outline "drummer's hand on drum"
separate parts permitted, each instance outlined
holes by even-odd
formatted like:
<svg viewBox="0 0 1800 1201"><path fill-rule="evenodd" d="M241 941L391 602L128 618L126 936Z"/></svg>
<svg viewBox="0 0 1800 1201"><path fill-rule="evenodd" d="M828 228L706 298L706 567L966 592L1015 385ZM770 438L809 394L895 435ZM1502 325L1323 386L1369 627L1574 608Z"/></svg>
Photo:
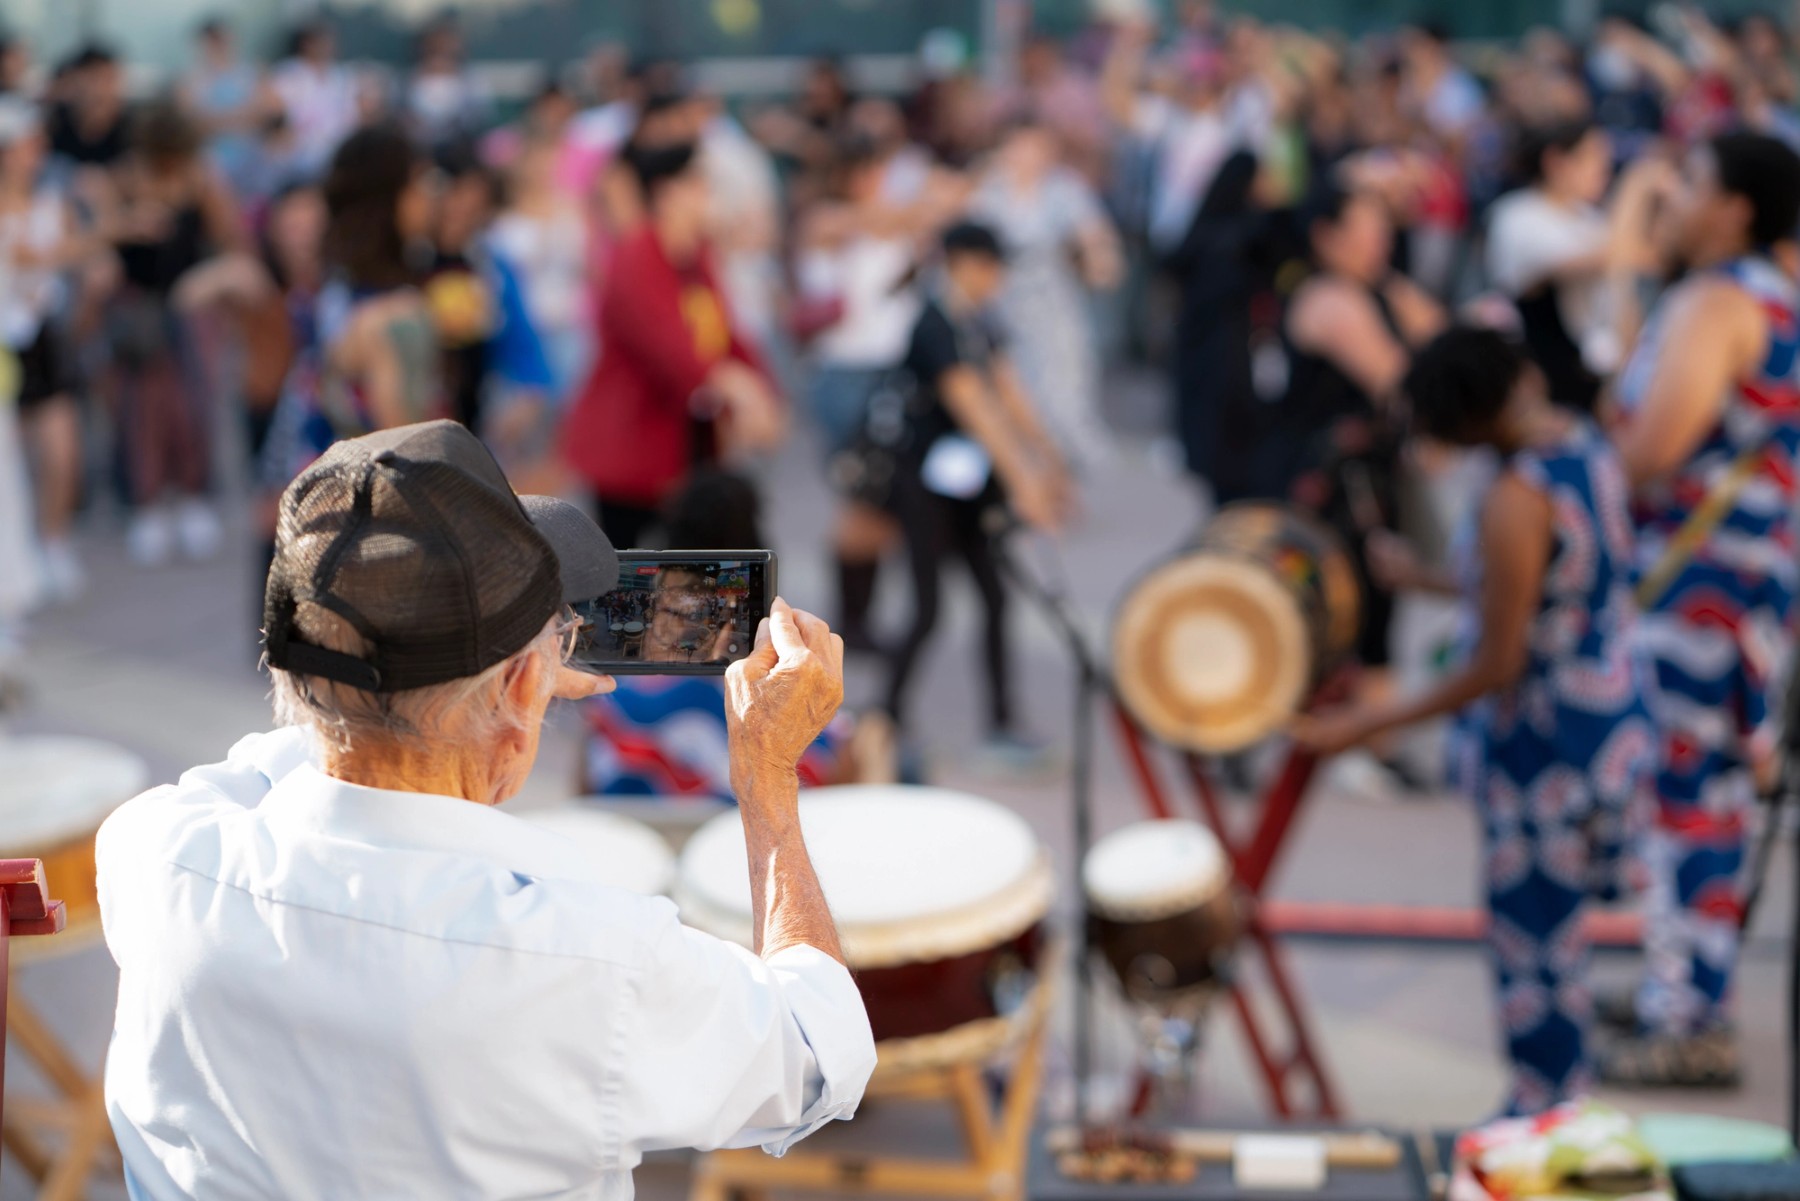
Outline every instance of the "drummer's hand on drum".
<svg viewBox="0 0 1800 1201"><path fill-rule="evenodd" d="M727 669L727 715L733 783L773 772L791 779L803 754L835 715L843 699L843 642L822 620L777 598L760 626L752 653ZM740 804L753 804L754 789L738 786Z"/></svg>
<svg viewBox="0 0 1800 1201"><path fill-rule="evenodd" d="M1336 708L1322 713L1302 715L1296 718L1289 729L1295 743L1318 755L1329 755L1342 752L1367 741L1379 732L1375 716L1369 709L1353 705Z"/></svg>

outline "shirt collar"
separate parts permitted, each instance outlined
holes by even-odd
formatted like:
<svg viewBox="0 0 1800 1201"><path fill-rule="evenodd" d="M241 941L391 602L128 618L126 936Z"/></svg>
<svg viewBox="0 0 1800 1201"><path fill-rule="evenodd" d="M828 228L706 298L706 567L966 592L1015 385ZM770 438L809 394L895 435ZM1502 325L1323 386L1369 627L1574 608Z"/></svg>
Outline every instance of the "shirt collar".
<svg viewBox="0 0 1800 1201"><path fill-rule="evenodd" d="M271 829L324 836L386 849L427 851L480 859L503 869L539 878L596 879L598 865L567 840L509 812L456 797L364 787L339 780L308 764L297 768L275 785L259 809Z"/></svg>

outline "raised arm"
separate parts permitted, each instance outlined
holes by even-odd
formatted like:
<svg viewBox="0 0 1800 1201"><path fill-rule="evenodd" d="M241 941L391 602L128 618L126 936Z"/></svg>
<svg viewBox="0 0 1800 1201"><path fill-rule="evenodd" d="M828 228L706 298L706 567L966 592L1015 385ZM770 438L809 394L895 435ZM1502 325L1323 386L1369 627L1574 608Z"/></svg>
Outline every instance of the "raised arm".
<svg viewBox="0 0 1800 1201"><path fill-rule="evenodd" d="M1481 637L1474 653L1464 668L1421 694L1391 702L1347 708L1298 721L1294 731L1298 741L1322 753L1334 753L1426 719L1456 712L1484 695L1515 683L1528 665L1530 629L1541 595L1552 544L1552 507L1548 496L1512 471L1497 481L1484 506L1481 520L1482 592L1480 603Z"/></svg>
<svg viewBox="0 0 1800 1201"><path fill-rule="evenodd" d="M1768 325L1755 298L1723 278L1702 278L1682 286L1671 298L1647 390L1615 434L1618 447L1634 488L1663 476L1690 458L1719 420L1732 382L1744 376L1767 353Z"/></svg>
<svg viewBox="0 0 1800 1201"><path fill-rule="evenodd" d="M1103 64L1099 82L1102 103L1111 121L1125 129L1134 131L1138 124L1138 88L1143 72L1148 50L1155 37L1155 29L1146 22L1130 22L1121 26L1116 32Z"/></svg>
<svg viewBox="0 0 1800 1201"><path fill-rule="evenodd" d="M1289 319L1291 335L1297 345L1330 361L1378 403L1385 403L1397 389L1409 363L1409 353L1384 323L1369 296L1336 280L1317 280L1304 286L1296 299Z"/></svg>
<svg viewBox="0 0 1800 1201"><path fill-rule="evenodd" d="M843 698L843 642L821 620L778 599L759 630L751 656L732 667L727 676L727 710L732 781L739 803L748 848L756 952L767 960L792 946L810 946L842 963L843 957L833 922L801 836L797 806L799 760L835 714Z"/></svg>

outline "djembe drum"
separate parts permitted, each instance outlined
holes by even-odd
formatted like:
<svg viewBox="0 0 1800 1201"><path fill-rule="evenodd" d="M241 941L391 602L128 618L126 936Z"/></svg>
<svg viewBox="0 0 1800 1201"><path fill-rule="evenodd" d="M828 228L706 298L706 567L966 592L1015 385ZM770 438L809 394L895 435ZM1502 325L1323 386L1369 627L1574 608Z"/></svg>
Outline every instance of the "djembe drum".
<svg viewBox="0 0 1800 1201"><path fill-rule="evenodd" d="M1013 1018L1035 986L1041 924L1052 903L1054 882L1047 854L1023 819L995 803L947 790L904 786L849 786L808 790L798 804L806 843L840 933L844 954L862 992L885 1070L928 1067L984 1058L1003 1048L1016 1032ZM706 823L681 855L675 898L687 925L750 946L752 921L744 834L738 813L730 811Z"/></svg>
<svg viewBox="0 0 1800 1201"><path fill-rule="evenodd" d="M68 926L57 938L22 940L13 950L16 959L65 954L89 945L101 933L94 843L100 826L111 812L145 786L149 770L141 758L115 745L89 738L32 736L0 739L0 858L41 859L50 891L65 902Z"/></svg>
<svg viewBox="0 0 1800 1201"><path fill-rule="evenodd" d="M1224 753L1242 749L1274 733L1297 712L1328 672L1354 647L1361 600L1351 560L1330 531L1292 510L1276 504L1244 502L1226 507L1203 531L1196 545L1149 571L1131 586L1116 613L1113 636L1114 675L1123 705L1146 729L1170 746L1203 753Z"/></svg>
<svg viewBox="0 0 1800 1201"><path fill-rule="evenodd" d="M1182 818L1138 823L1117 830L1093 845L1082 867L1082 883L1087 904L1089 941L1110 965L1128 998L1158 1007L1214 989L1224 981L1228 961L1242 931L1243 919L1233 889L1229 862L1216 836L1201 823Z"/></svg>

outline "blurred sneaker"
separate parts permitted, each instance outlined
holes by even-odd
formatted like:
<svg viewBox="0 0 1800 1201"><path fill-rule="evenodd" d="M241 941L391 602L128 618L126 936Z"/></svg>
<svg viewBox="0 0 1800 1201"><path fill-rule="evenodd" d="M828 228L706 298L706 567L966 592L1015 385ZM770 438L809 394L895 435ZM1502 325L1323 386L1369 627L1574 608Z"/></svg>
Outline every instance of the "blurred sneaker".
<svg viewBox="0 0 1800 1201"><path fill-rule="evenodd" d="M65 604L75 601L85 592L87 585L86 573L73 547L67 539L60 538L46 541L42 547L41 560L44 599L47 604Z"/></svg>
<svg viewBox="0 0 1800 1201"><path fill-rule="evenodd" d="M996 777L1033 778L1053 775L1063 767L1063 757L1058 749L1045 742L1012 732L1002 732L990 736L976 752L972 766L980 773Z"/></svg>
<svg viewBox="0 0 1800 1201"><path fill-rule="evenodd" d="M204 501L197 498L188 498L180 503L175 518L176 530L182 553L189 561L202 562L215 558L221 550L223 539L222 526L212 507Z"/></svg>
<svg viewBox="0 0 1800 1201"><path fill-rule="evenodd" d="M166 565L174 554L176 534L174 522L166 510L158 506L138 510L133 516L126 535L127 552L131 562L140 567L152 568Z"/></svg>

